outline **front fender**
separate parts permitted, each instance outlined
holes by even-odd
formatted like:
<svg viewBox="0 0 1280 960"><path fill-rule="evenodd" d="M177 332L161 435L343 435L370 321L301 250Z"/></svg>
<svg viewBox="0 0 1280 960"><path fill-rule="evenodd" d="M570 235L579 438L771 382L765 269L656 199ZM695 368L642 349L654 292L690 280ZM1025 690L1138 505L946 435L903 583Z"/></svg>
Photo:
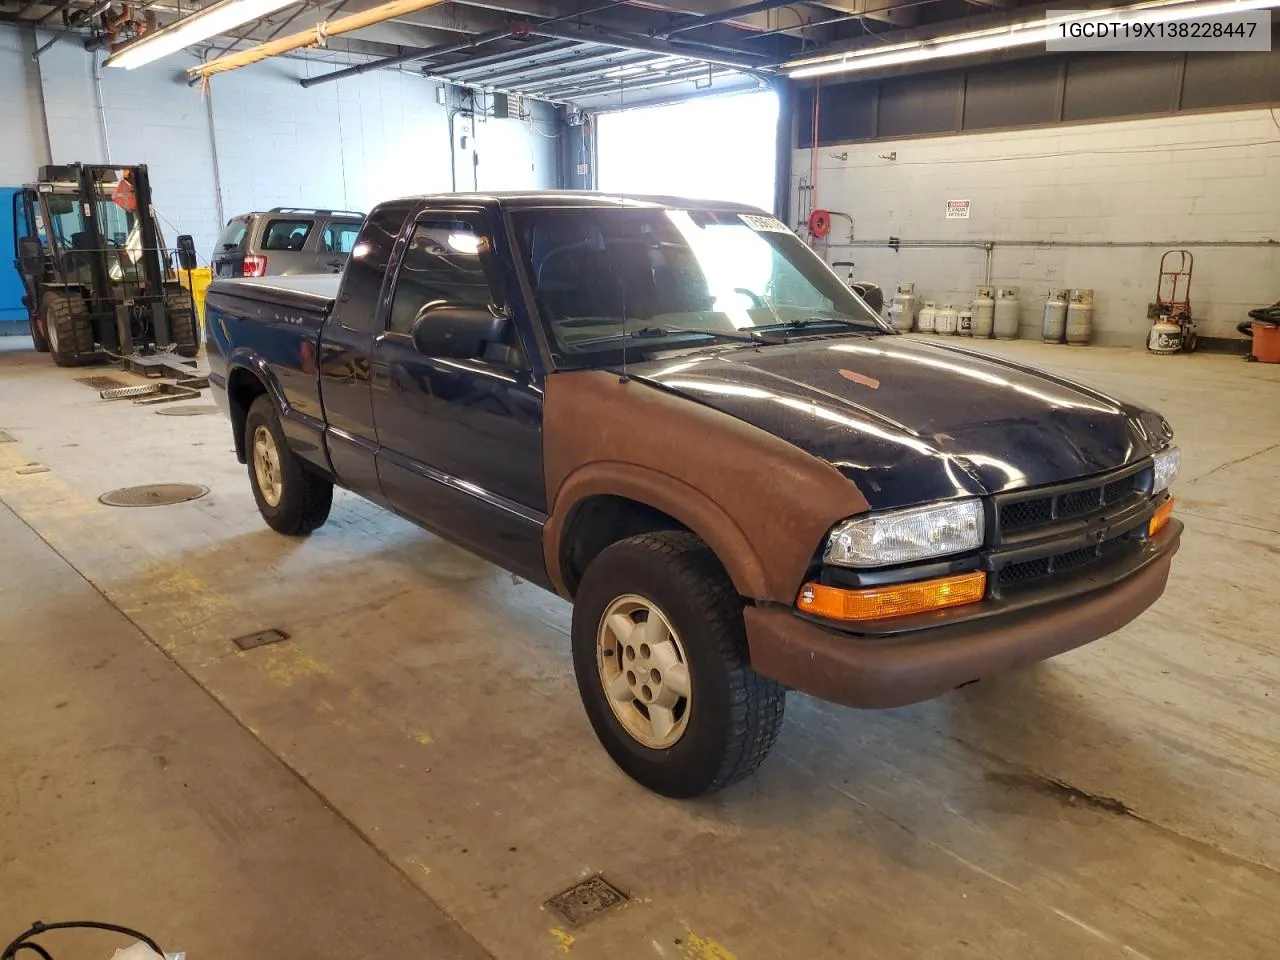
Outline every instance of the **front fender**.
<svg viewBox="0 0 1280 960"><path fill-rule="evenodd" d="M732 416L650 384L603 371L570 371L553 373L546 379L544 417L544 465L548 504L552 506L545 544L549 575L563 593L559 540L572 507L588 494L615 494L645 503L680 520L710 545L742 595L756 600L792 604L815 553L828 531L841 519L867 511L868 503L856 486L832 466L776 436Z"/></svg>

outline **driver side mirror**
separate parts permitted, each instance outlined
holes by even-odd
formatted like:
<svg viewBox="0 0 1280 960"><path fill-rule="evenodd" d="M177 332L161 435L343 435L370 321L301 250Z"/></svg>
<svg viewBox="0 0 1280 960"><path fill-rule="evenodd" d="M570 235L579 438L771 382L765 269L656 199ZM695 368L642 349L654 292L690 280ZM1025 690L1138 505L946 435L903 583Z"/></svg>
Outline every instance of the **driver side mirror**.
<svg viewBox="0 0 1280 960"><path fill-rule="evenodd" d="M39 239L33 236L25 236L18 239L18 258L21 272L38 278L43 274L44 266L44 254L43 247Z"/></svg>
<svg viewBox="0 0 1280 960"><path fill-rule="evenodd" d="M197 268L197 259L194 238L190 235L181 235L176 238L178 262L181 269L185 271L190 271Z"/></svg>
<svg viewBox="0 0 1280 960"><path fill-rule="evenodd" d="M509 364L511 351L508 346L511 332L511 322L508 317L495 314L490 308L461 305L432 304L423 308L416 317L411 330L411 337L418 352L423 356L478 360Z"/></svg>

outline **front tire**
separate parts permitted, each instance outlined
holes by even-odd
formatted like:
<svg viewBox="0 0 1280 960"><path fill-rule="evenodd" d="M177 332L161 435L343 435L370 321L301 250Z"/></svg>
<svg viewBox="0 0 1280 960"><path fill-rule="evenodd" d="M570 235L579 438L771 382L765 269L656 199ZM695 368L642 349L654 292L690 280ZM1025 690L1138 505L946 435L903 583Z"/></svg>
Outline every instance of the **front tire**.
<svg viewBox="0 0 1280 960"><path fill-rule="evenodd" d="M331 508L333 484L309 470L289 447L273 403L267 394L255 399L247 415L245 429L246 457L250 482L260 514L272 529L285 535L306 536L325 523Z"/></svg>
<svg viewBox="0 0 1280 960"><path fill-rule="evenodd" d="M79 294L56 291L49 291L44 294L40 307L40 319L49 350L56 365L63 367L81 366L96 361L100 358L95 349L92 323L84 307L84 300Z"/></svg>
<svg viewBox="0 0 1280 960"><path fill-rule="evenodd" d="M741 600L711 549L691 533L671 531L634 536L605 548L588 567L575 598L572 631L573 658L580 694L593 729L612 758L624 772L652 791L672 798L688 798L720 790L755 772L770 750L784 721L785 688L753 671L747 659Z"/></svg>

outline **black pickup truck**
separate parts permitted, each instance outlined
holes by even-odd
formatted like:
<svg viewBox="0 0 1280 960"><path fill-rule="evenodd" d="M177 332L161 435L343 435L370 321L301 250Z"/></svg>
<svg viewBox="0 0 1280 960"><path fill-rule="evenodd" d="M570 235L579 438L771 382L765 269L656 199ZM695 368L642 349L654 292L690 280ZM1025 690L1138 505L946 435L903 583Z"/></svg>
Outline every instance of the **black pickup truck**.
<svg viewBox="0 0 1280 960"><path fill-rule="evenodd" d="M283 534L306 535L325 522L337 483L574 602L571 649L582 702L603 745L626 773L656 792L682 798L718 789L754 771L778 735L788 688L856 707L890 707L934 697L961 684L1063 652L1118 630L1161 596L1181 532L1169 490L1180 460L1162 416L1065 380L941 341L897 335L781 222L750 207L668 199L549 194L428 196L385 203L368 215L342 276L215 281L207 297L210 375L265 522Z"/></svg>

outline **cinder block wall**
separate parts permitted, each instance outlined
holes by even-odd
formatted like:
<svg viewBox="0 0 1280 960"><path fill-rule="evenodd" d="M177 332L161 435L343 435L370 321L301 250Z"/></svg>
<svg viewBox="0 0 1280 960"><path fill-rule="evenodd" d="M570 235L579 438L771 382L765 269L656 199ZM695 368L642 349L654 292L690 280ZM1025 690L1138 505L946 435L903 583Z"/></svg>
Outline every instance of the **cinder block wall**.
<svg viewBox="0 0 1280 960"><path fill-rule="evenodd" d="M1142 346L1148 330L1147 305L1154 297L1160 254L1168 247L1196 241L1277 241L1269 247L1196 247L1192 302L1202 336L1236 337L1235 326L1250 308L1280 300L1280 117L1262 109L1014 131L840 145L818 149L817 206L851 214L858 240L993 241L992 284L1020 289L1022 336L1038 336L1043 301L1049 287L1089 287L1095 290L1095 342ZM980 248L901 249L846 247L847 222L836 217L828 244L819 246L829 260L855 260L860 274L893 290L900 281L913 281L922 298L961 306L984 279L987 255ZM1015 240L1096 241L1097 247L1034 248L1001 244ZM971 200L970 219L945 220L947 200ZM794 151L793 186L811 171L809 150ZM1104 247L1119 241L1147 241L1152 247Z"/></svg>
<svg viewBox="0 0 1280 960"><path fill-rule="evenodd" d="M184 69L194 62L181 54L132 71L99 68L74 38L63 38L34 62L29 58L36 41L30 32L0 26L0 122L4 123L5 143L0 152L0 186L30 182L42 162L148 163L158 212L169 244L178 233L192 233L202 260L209 256L225 217L273 206L311 206L367 210L377 202L399 196L450 190L450 149L458 156L459 190L556 187L558 179L554 110L545 104L532 105L537 131L521 120L485 121L466 129L466 148L460 146L466 120L459 119L451 149L446 107L437 102L438 84L409 73L378 71L304 90L298 78L335 69L332 65L297 59L272 60L214 78L208 95L186 84Z"/></svg>

